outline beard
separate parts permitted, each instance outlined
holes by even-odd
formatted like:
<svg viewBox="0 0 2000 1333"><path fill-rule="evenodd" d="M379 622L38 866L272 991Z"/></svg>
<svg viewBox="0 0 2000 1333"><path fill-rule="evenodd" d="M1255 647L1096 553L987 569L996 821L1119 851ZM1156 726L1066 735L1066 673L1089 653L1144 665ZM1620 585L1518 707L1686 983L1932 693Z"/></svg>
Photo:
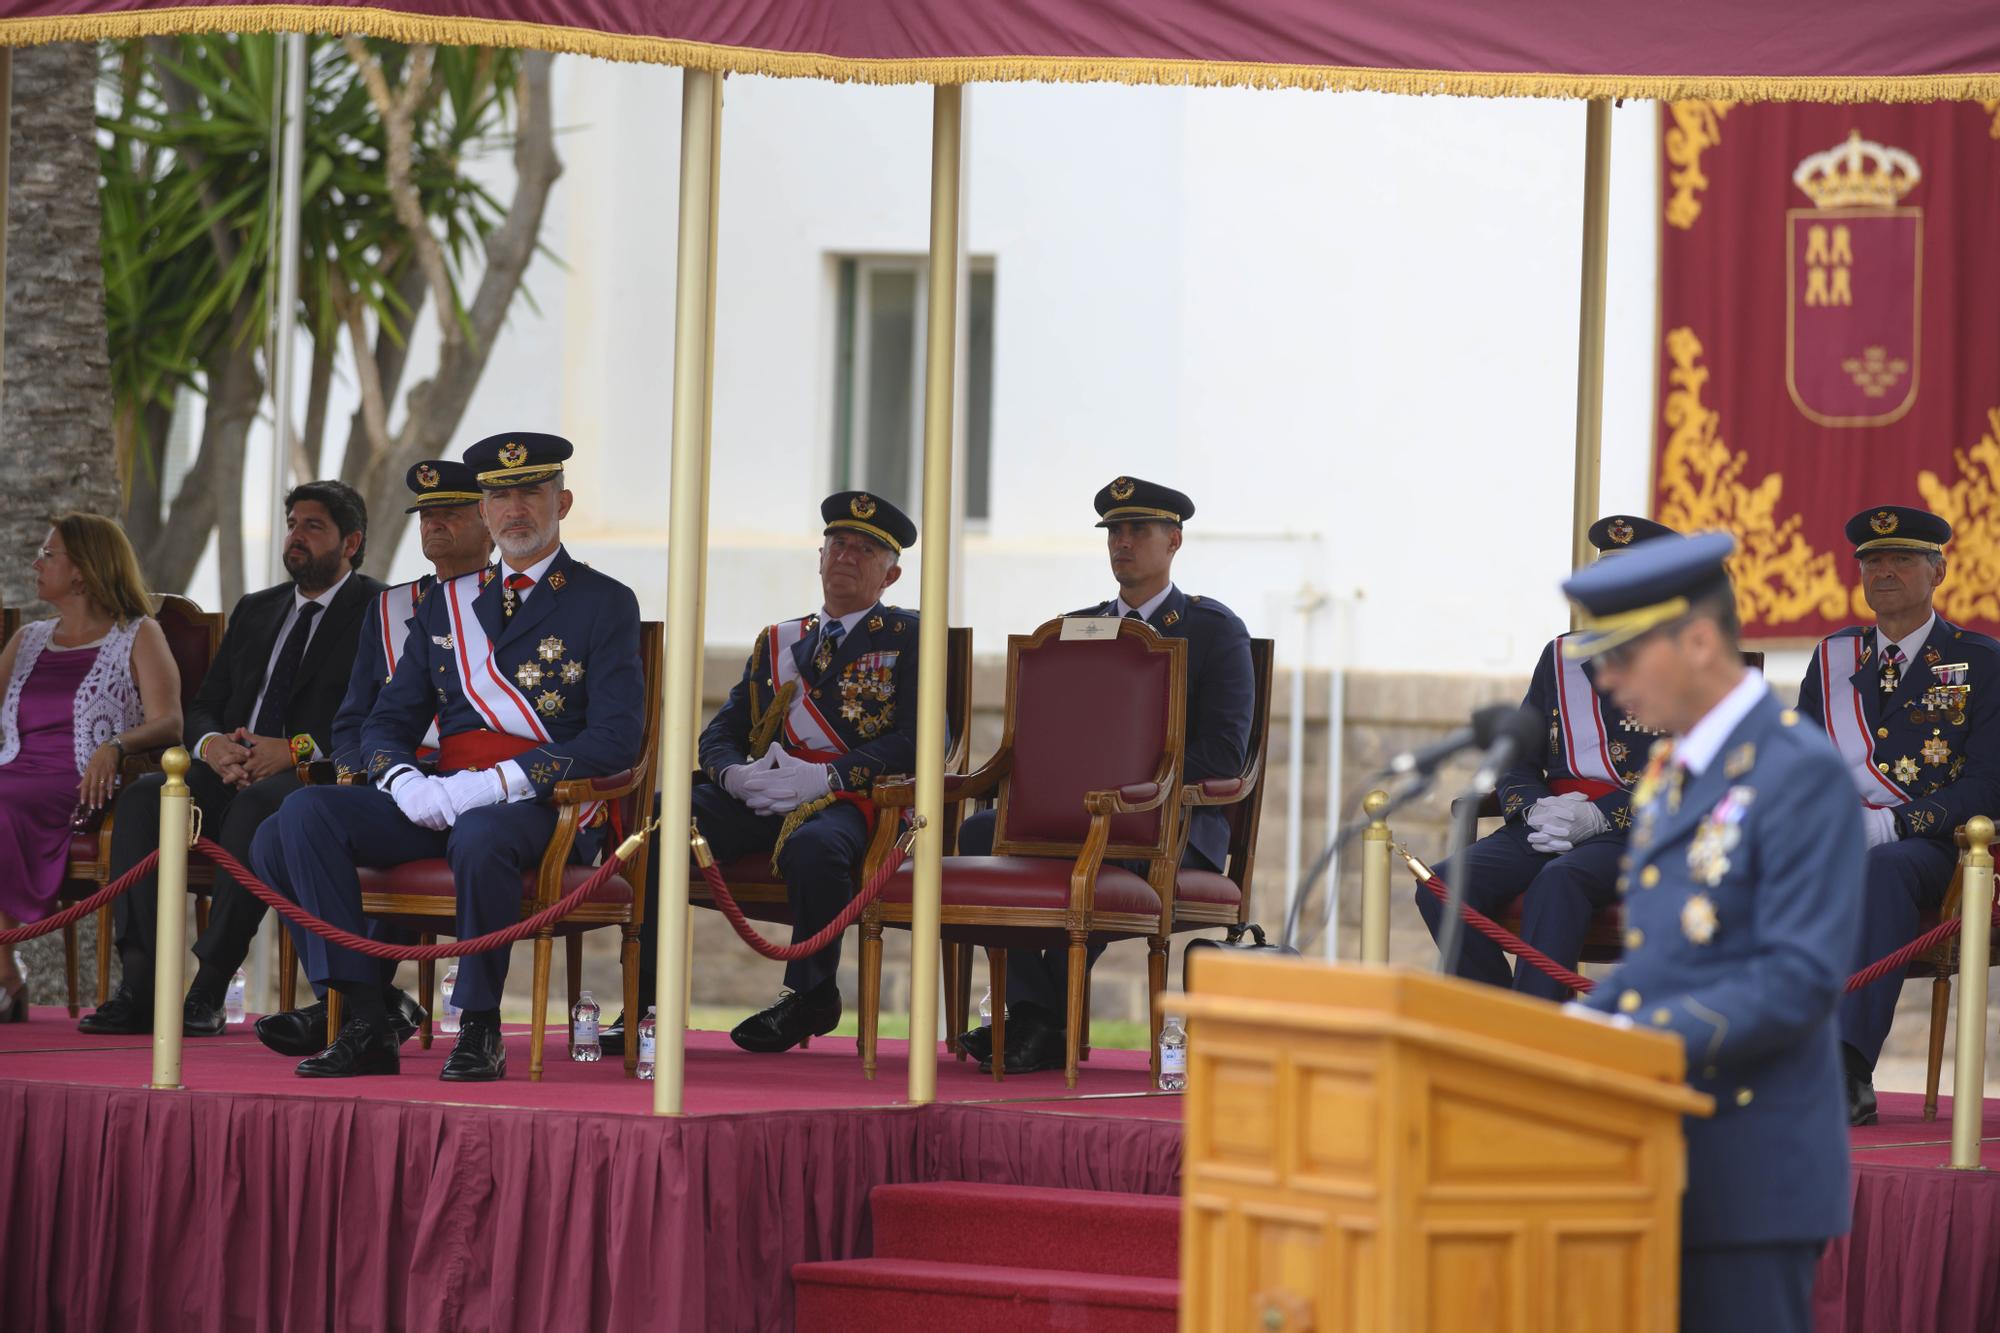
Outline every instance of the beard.
<svg viewBox="0 0 2000 1333"><path fill-rule="evenodd" d="M551 543L554 535L552 531L537 530L526 532L502 532L494 535L494 542L504 556L516 561L540 552Z"/></svg>
<svg viewBox="0 0 2000 1333"><path fill-rule="evenodd" d="M303 548L291 546L284 554L284 564L295 585L302 588L323 589L330 587L339 579L344 556L338 547L322 556L315 556Z"/></svg>

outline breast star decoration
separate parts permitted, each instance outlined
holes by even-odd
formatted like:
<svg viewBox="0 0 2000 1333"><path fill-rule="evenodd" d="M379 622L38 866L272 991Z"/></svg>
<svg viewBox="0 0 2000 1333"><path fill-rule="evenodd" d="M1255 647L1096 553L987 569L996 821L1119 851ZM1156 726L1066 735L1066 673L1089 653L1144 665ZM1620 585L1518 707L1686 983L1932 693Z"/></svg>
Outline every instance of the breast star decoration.
<svg viewBox="0 0 2000 1333"><path fill-rule="evenodd" d="M1923 742L1922 756L1924 763L1935 766L1942 766L1948 763L1951 757L1950 745L1940 737L1935 736Z"/></svg>
<svg viewBox="0 0 2000 1333"><path fill-rule="evenodd" d="M536 660L528 660L520 664L514 672L517 683L523 690L532 691L539 687L543 678L542 666Z"/></svg>
<svg viewBox="0 0 2000 1333"><path fill-rule="evenodd" d="M1898 784L1908 784L1916 781L1920 775L1920 769L1916 760L1908 755L1895 759L1893 766L1893 774Z"/></svg>
<svg viewBox="0 0 2000 1333"><path fill-rule="evenodd" d="M1719 924L1718 913L1713 901L1705 894L1695 893L1684 903L1680 916L1681 926L1685 937L1693 944L1705 945L1713 939Z"/></svg>
<svg viewBox="0 0 2000 1333"><path fill-rule="evenodd" d="M555 663L561 660L564 654L564 644L560 638L551 636L542 640L538 646L538 655L544 662Z"/></svg>

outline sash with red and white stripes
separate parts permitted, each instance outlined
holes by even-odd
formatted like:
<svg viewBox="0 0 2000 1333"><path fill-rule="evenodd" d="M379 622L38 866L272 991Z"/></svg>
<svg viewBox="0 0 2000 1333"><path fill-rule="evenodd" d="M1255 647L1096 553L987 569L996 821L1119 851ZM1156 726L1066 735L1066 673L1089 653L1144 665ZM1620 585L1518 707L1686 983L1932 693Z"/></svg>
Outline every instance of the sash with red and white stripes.
<svg viewBox="0 0 2000 1333"><path fill-rule="evenodd" d="M1876 767L1872 734L1867 722L1864 702L1850 679L1860 668L1869 635L1865 634L1825 638L1815 651L1813 665L1821 681L1825 728L1847 766L1863 803L1874 809L1910 801L1909 794Z"/></svg>
<svg viewBox="0 0 2000 1333"><path fill-rule="evenodd" d="M406 641L410 623L417 615L420 604L420 580L386 588L378 597L378 614L386 669L384 682L393 675L400 657L400 649ZM435 715L421 744L420 750L436 750L440 742Z"/></svg>
<svg viewBox="0 0 2000 1333"><path fill-rule="evenodd" d="M810 688L802 676L790 650L807 636L807 618L771 626L766 632L774 689L781 691L788 681L797 683L784 720L783 743L786 750L797 756L807 752L820 756L844 754L848 748L830 722L812 702Z"/></svg>
<svg viewBox="0 0 2000 1333"><path fill-rule="evenodd" d="M1610 739L1605 730L1600 699L1580 661L1567 658L1562 651L1562 639L1568 636L1559 636L1554 651L1558 666L1556 683L1564 759L1570 773L1586 783L1603 784L1614 790L1624 785L1610 754Z"/></svg>
<svg viewBox="0 0 2000 1333"><path fill-rule="evenodd" d="M550 738L530 700L501 672L493 659L492 644L471 606L481 587L477 570L449 582L443 588L460 678L468 698L489 729L545 744Z"/></svg>

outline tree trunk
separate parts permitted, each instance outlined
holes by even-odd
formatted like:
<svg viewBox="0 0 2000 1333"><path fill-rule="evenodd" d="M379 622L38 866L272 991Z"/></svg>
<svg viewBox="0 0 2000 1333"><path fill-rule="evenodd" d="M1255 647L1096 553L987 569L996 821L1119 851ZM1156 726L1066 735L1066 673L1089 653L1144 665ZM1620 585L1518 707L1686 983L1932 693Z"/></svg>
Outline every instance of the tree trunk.
<svg viewBox="0 0 2000 1333"><path fill-rule="evenodd" d="M54 514L75 508L115 516L119 500L103 286L95 118L96 52L93 45L61 43L15 50L13 72L4 350L0 352L0 553L0 601L17 605L32 595L34 576L28 562Z"/></svg>

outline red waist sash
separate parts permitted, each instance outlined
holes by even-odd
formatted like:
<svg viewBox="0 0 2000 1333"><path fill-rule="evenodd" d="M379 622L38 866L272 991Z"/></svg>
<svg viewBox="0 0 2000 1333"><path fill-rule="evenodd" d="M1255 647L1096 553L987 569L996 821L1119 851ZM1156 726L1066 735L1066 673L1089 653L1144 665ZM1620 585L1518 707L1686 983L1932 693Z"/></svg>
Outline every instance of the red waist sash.
<svg viewBox="0 0 2000 1333"><path fill-rule="evenodd" d="M439 772L446 773L468 769L488 769L537 747L540 742L490 730L475 730L442 736L438 753Z"/></svg>
<svg viewBox="0 0 2000 1333"><path fill-rule="evenodd" d="M1602 781L1578 778L1551 779L1549 785L1552 792L1559 795L1580 792L1586 795L1589 799L1594 800L1610 795L1622 790L1620 786Z"/></svg>
<svg viewBox="0 0 2000 1333"><path fill-rule="evenodd" d="M868 831L872 836L877 820L878 810L869 793L843 790L830 792L834 799L847 802L856 806L864 816ZM844 756L838 752L803 749L794 749L783 747L795 758L822 764L830 764Z"/></svg>

